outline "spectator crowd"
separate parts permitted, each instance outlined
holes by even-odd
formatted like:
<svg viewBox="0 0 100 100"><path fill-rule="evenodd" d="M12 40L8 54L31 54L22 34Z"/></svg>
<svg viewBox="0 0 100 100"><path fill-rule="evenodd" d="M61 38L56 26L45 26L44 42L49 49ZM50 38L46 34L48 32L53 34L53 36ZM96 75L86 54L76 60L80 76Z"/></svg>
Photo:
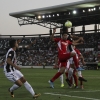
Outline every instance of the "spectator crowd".
<svg viewBox="0 0 100 100"><path fill-rule="evenodd" d="M17 39L21 39L21 42L19 44L19 50L17 52L17 57L18 63L23 65L24 66L29 66L33 65L36 66L40 66L44 64L44 63L48 66L54 65L55 61L55 57L57 56L57 47L55 43L50 41L50 37L48 36L44 37L41 36L37 37L32 37L16 38ZM86 34L81 34L77 36L82 36L84 39L84 44L83 44L76 47L80 50L84 57L86 62L95 62L98 58L100 54L100 47L99 49L100 45L100 39L99 35L100 33L90 33ZM10 39L13 39L11 38L1 38L0 41L0 61L3 61L5 59L5 55L7 51L7 50L9 47L9 43ZM35 39L36 41L36 43L31 45L30 48L24 49L28 46L27 45L31 44Z"/></svg>

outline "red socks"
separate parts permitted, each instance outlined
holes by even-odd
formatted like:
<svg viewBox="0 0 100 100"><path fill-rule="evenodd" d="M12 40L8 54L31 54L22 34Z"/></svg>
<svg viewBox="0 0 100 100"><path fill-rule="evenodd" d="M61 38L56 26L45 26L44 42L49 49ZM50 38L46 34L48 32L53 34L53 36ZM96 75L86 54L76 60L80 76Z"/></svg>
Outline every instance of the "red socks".
<svg viewBox="0 0 100 100"><path fill-rule="evenodd" d="M49 81L53 82L63 73L58 72L59 73L55 73L57 74Z"/></svg>
<svg viewBox="0 0 100 100"><path fill-rule="evenodd" d="M76 75L73 75L76 86L78 86L78 80Z"/></svg>
<svg viewBox="0 0 100 100"><path fill-rule="evenodd" d="M73 75L76 86L78 86L78 79L75 73L75 72L74 70Z"/></svg>

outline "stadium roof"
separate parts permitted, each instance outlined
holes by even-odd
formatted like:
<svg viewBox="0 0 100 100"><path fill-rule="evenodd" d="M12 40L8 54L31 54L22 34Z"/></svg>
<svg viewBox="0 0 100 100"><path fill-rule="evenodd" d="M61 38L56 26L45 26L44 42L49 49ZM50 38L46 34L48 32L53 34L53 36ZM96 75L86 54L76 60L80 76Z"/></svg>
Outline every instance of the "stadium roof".
<svg viewBox="0 0 100 100"><path fill-rule="evenodd" d="M62 12L65 12L73 10L81 9L83 10L91 8L99 6L98 7L100 6L100 0L84 0L82 1L76 2L63 4L49 7L42 8L29 10L17 12L11 13L9 15L14 17L19 19L18 20L19 25L35 24L40 25L46 27L43 25L39 23L44 23L45 21L45 23L49 22L48 24L52 25L51 24L51 22L55 23L59 24L63 24L66 20L70 20L72 21L76 19L72 18L74 17L70 15L67 19L67 16L65 20L64 19L63 17L65 17L64 15L62 18L62 19L61 21L61 17L59 21L57 19L59 18L51 18L51 14L53 17L53 14L58 13L62 15ZM50 17L49 19L47 18L48 19L44 18L41 18L43 15L49 15L46 17ZM74 26L78 26L82 24L83 23L78 24L80 23L76 24L74 21L73 24L74 22ZM78 18L82 15L77 15L79 16L73 16ZM94 24L96 22L93 22L89 24ZM83 14L86 16L87 16L87 13ZM73 19L68 19L70 18L69 17L74 19L72 20ZM56 26L55 24L53 25ZM93 9L89 9L91 10ZM38 18L39 16L40 18ZM86 23L88 24L90 23Z"/></svg>
<svg viewBox="0 0 100 100"><path fill-rule="evenodd" d="M84 0L82 1L77 2L62 4L63 5L59 5L48 7L42 8L29 10L23 11L12 13L9 14L9 15L17 18L18 17L26 17L39 15L44 14L48 14L56 12L66 11L67 10L71 10L79 8L85 8L94 7L100 5L100 0Z"/></svg>

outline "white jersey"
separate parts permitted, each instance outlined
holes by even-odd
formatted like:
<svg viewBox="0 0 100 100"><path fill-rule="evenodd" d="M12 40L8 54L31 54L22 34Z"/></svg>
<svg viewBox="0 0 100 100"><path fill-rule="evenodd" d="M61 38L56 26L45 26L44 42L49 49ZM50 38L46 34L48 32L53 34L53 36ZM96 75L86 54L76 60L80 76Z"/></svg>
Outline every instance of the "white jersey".
<svg viewBox="0 0 100 100"><path fill-rule="evenodd" d="M7 63L7 58L10 58L13 64L14 63L16 66L16 52L11 48L10 48L7 53L6 56L5 62L4 65L4 72L6 73L10 72L14 72L16 69L14 67Z"/></svg>

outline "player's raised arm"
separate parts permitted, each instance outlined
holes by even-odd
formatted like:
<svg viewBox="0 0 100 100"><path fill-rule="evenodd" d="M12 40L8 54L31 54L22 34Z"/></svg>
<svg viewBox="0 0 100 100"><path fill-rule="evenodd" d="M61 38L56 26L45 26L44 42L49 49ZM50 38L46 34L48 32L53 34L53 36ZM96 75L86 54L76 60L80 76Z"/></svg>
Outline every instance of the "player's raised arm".
<svg viewBox="0 0 100 100"><path fill-rule="evenodd" d="M22 40L20 38L19 40L18 38L17 43L20 44Z"/></svg>
<svg viewBox="0 0 100 100"><path fill-rule="evenodd" d="M81 41L82 43L84 41L83 37L78 37L80 38L74 41L75 42L77 43Z"/></svg>
<svg viewBox="0 0 100 100"><path fill-rule="evenodd" d="M79 39L80 37L74 35L70 35L71 37L71 38L75 39Z"/></svg>
<svg viewBox="0 0 100 100"><path fill-rule="evenodd" d="M56 31L56 27L55 29L54 27L53 32L50 38L53 42L54 40L54 35Z"/></svg>
<svg viewBox="0 0 100 100"><path fill-rule="evenodd" d="M36 40L35 40L25 48L30 48L32 45L36 43Z"/></svg>
<svg viewBox="0 0 100 100"><path fill-rule="evenodd" d="M74 35L70 35L70 37L75 40L75 42L84 41L83 37L79 37ZM76 39L76 40L75 39Z"/></svg>
<svg viewBox="0 0 100 100"><path fill-rule="evenodd" d="M72 42L72 45L79 45L84 43L82 42L78 43L76 42Z"/></svg>
<svg viewBox="0 0 100 100"><path fill-rule="evenodd" d="M79 42L79 43L73 41L73 42L68 41L69 43L69 45L74 45L74 46L78 45L83 44L83 42Z"/></svg>

